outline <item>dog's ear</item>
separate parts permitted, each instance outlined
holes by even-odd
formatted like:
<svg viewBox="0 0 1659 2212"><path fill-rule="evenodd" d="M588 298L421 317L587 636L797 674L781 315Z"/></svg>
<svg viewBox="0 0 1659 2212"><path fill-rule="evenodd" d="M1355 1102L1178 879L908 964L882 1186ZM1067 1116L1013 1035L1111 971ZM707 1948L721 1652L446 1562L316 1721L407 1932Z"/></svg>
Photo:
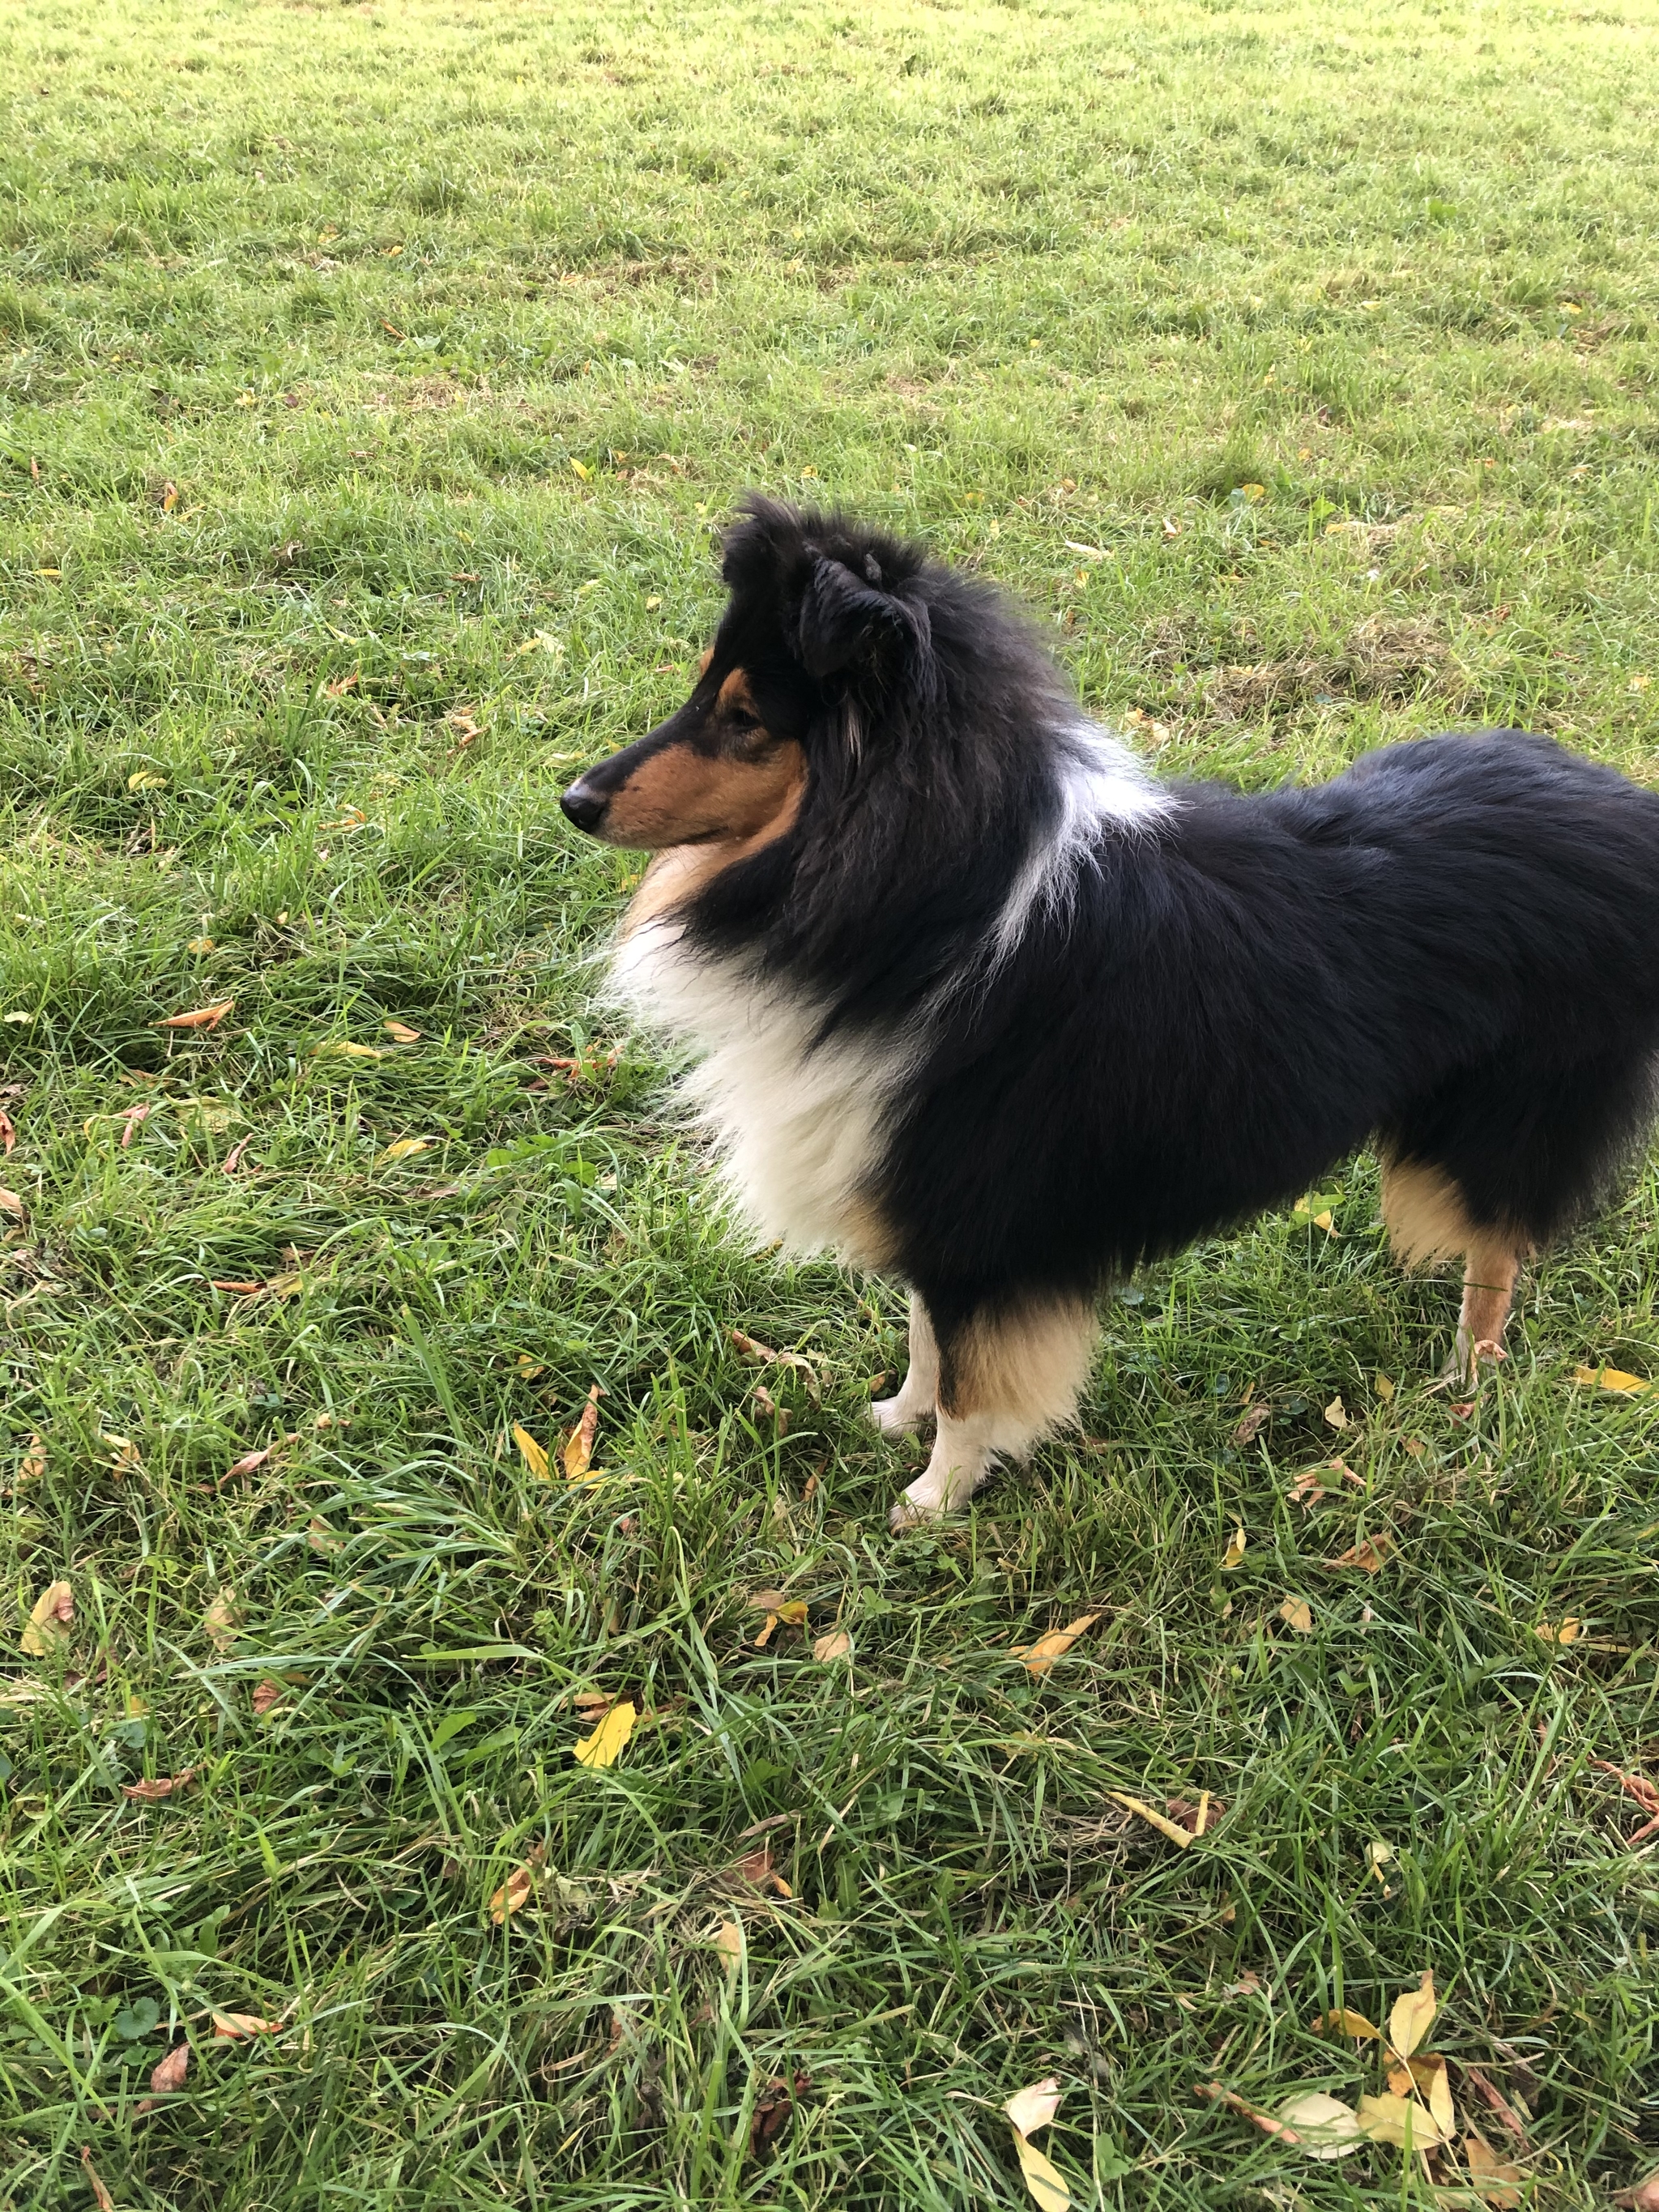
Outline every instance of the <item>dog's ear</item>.
<svg viewBox="0 0 1659 2212"><path fill-rule="evenodd" d="M821 552L816 558L800 602L797 637L801 660L814 678L841 677L854 680L864 674L891 678L906 671L919 677L930 652L931 629L926 605L884 588L882 571L874 554L866 553L856 568Z"/></svg>

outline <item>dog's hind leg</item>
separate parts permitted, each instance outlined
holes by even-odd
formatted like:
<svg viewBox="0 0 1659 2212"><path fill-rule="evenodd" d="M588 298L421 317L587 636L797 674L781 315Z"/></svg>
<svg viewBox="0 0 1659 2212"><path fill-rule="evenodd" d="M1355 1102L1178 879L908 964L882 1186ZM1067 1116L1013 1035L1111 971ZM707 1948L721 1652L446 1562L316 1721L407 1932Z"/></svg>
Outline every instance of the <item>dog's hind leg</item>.
<svg viewBox="0 0 1659 2212"><path fill-rule="evenodd" d="M1503 1338L1519 1267L1531 1243L1521 1231L1476 1221L1462 1184L1439 1167L1415 1159L1384 1157L1381 1208L1396 1258L1407 1268L1428 1267L1462 1255L1465 1270L1462 1306L1453 1354L1445 1371L1449 1378L1466 1383L1473 1381L1482 1360L1493 1364L1503 1356Z"/></svg>
<svg viewBox="0 0 1659 2212"><path fill-rule="evenodd" d="M912 1291L909 1300L908 1365L903 1382L896 1395L872 1402L869 1414L877 1427L888 1434L914 1430L924 1421L932 1419L936 1411L939 1381L939 1356L938 1345L926 1306L917 1292Z"/></svg>
<svg viewBox="0 0 1659 2212"><path fill-rule="evenodd" d="M1477 1232L1467 1248L1462 1307L1449 1372L1462 1382L1473 1381L1482 1361L1494 1363L1504 1356L1503 1340L1522 1254L1511 1237L1496 1231Z"/></svg>
<svg viewBox="0 0 1659 2212"><path fill-rule="evenodd" d="M1000 1458L1024 1458L1043 1433L1071 1421L1091 1364L1097 1323L1092 1306L1073 1299L1048 1299L1003 1309L981 1309L941 1323L937 1303L932 1305L939 1351L939 1419L935 1444L927 1468L895 1505L890 1518L896 1529L949 1512L967 1502Z"/></svg>

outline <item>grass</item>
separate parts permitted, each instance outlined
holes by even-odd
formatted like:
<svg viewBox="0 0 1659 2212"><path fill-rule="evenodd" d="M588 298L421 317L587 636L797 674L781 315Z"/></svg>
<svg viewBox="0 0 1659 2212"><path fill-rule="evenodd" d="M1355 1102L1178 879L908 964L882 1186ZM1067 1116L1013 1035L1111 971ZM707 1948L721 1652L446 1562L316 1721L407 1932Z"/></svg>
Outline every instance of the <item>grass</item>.
<svg viewBox="0 0 1659 2212"><path fill-rule="evenodd" d="M1575 1386L1579 1364L1659 1373L1659 1185L1653 1176L1530 1282L1508 1366L1464 1408L1435 1390L1454 1294L1390 1268L1364 1160L1321 1192L1333 1218L1278 1218L1150 1275L1112 1302L1085 1431L938 1534L890 1539L883 1516L911 1463L860 1424L872 1376L902 1358L899 1288L744 1251L721 1228L650 1065L592 1011L589 963L631 870L565 834L557 789L676 700L718 602L708 533L747 484L851 502L1003 579L1039 611L1087 697L1167 767L1269 784L1447 722L1518 721L1651 775L1656 565L1655 6L981 5L776 8L2 0L0 18L0 1099L17 1131L0 1261L5 1674L0 1685L0 2203L88 2206L93 2167L122 2208L1010 2207L1024 2201L1000 2100L1051 2070L1065 2090L1049 2148L1079 2206L1428 2206L1432 2178L1391 2150L1316 2166L1193 2092L1378 2087L1375 2059L1309 2032L1321 2007L1385 2008L1432 1967L1440 2049L1486 2071L1523 2117L1529 2197L1589 2209L1648 2171L1659 2151L1656 1850L1604 1762L1659 1776L1659 1401ZM537 1479L509 1430L556 1449L597 1381L602 1484ZM852 1636L852 1663L817 1663L792 1624L758 1647L752 1592L776 1584ZM653 1717L608 1771L572 1759L587 1694L630 1695ZM1107 1790L1227 1809L1182 1853ZM766 1371L788 1429L759 1402L732 1328L823 1363ZM1009 1648L1088 1610L1101 1619L1042 1680ZM54 1578L72 1585L73 1626L23 1656L22 1621ZM769 2082L809 2075L792 2124L756 2139ZM1334 1449L1358 1476L1304 1506L1286 1492ZM186 2037L188 2078L145 2112L149 2072ZM735 1870L760 1822L787 1899ZM280 2035L216 2040L213 2008L280 2021ZM1375 1577L1328 1563L1378 1533L1395 1547ZM532 1900L497 1926L489 1900L522 1867ZM233 999L216 1028L156 1025ZM153 1804L122 1786L193 1771Z"/></svg>

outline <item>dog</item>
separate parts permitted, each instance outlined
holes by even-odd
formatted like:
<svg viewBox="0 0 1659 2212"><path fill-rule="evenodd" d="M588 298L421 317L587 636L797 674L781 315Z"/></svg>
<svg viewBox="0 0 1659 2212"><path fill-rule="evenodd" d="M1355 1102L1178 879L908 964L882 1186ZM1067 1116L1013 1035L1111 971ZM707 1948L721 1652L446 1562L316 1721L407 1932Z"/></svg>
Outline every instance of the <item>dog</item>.
<svg viewBox="0 0 1659 2212"><path fill-rule="evenodd" d="M1520 1264L1577 1223L1644 1138L1654 1116L1659 1024L1659 796L1540 737L1504 729L1419 738L1370 752L1328 783L1248 795L1215 781L1162 782L1083 710L1033 630L994 590L856 520L752 498L724 540L727 605L687 702L562 793L570 823L611 844L653 853L611 956L620 1000L688 1052L690 1094L758 1234L899 1277L910 1286L908 1373L873 1417L889 1432L938 1423L929 1463L893 1509L896 1527L947 1512L1076 1413L1104 1287L1139 1264L1286 1203L1370 1139L1382 1161L1382 1216L1405 1265L1464 1262L1455 1369L1498 1358Z"/></svg>

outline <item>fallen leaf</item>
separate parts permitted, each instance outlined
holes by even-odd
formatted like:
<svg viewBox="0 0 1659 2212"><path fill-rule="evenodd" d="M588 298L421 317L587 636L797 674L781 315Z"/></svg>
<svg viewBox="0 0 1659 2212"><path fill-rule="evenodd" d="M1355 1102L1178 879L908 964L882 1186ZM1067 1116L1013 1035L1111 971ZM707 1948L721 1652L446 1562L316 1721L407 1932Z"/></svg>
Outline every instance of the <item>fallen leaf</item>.
<svg viewBox="0 0 1659 2212"><path fill-rule="evenodd" d="M1343 1553L1324 1563L1328 1569L1356 1568L1372 1575L1379 1573L1394 1550L1393 1539L1384 1531L1359 1541Z"/></svg>
<svg viewBox="0 0 1659 2212"><path fill-rule="evenodd" d="M1342 2034L1358 2040L1381 2039L1382 2031L1364 2016L1349 2008L1332 2008L1322 2014L1316 2014L1310 2024L1313 2033Z"/></svg>
<svg viewBox="0 0 1659 2212"><path fill-rule="evenodd" d="M412 1157L431 1148L434 1140L429 1138L411 1137L397 1139L386 1146L380 1156L382 1162Z"/></svg>
<svg viewBox="0 0 1659 2212"><path fill-rule="evenodd" d="M741 1961L744 1948L741 1928L736 1921L728 1920L721 1923L714 1940L714 1947L733 1967Z"/></svg>
<svg viewBox="0 0 1659 2212"><path fill-rule="evenodd" d="M422 1032L402 1022L388 1018L384 1023L385 1031L398 1043L411 1043L421 1039Z"/></svg>
<svg viewBox="0 0 1659 2212"><path fill-rule="evenodd" d="M590 1388L587 1399L578 1423L565 1442L562 1456L564 1472L568 1480L580 1481L589 1472L598 1423L600 1386L595 1382Z"/></svg>
<svg viewBox="0 0 1659 2212"><path fill-rule="evenodd" d="M1431 1971L1425 1971L1417 1990L1403 1993L1395 2002L1389 2014L1388 2040L1392 2050L1401 2059L1410 2058L1431 2025L1438 2010Z"/></svg>
<svg viewBox="0 0 1659 2212"><path fill-rule="evenodd" d="M1048 2077L1022 2090L1005 2102L1004 2110L1018 2132L1026 2136L1053 2122L1062 2094L1056 2077Z"/></svg>
<svg viewBox="0 0 1659 2212"><path fill-rule="evenodd" d="M1505 2128L1523 2148L1529 2148L1526 2128L1511 2106L1480 2069L1466 2061L1459 2061L1464 2081L1490 2108Z"/></svg>
<svg viewBox="0 0 1659 2212"><path fill-rule="evenodd" d="M167 787L167 778L153 771L138 770L127 778L127 787L130 792L142 792L147 790L164 790Z"/></svg>
<svg viewBox="0 0 1659 2212"><path fill-rule="evenodd" d="M1301 2138L1294 2129L1283 2121L1254 2106L1237 2093L1227 2089L1218 2082L1195 2084L1194 2094L1206 2100L1221 2102L1268 2135L1299 2145Z"/></svg>
<svg viewBox="0 0 1659 2212"><path fill-rule="evenodd" d="M1351 1425L1340 1393L1323 1410L1323 1419L1328 1425L1340 1431L1345 1431Z"/></svg>
<svg viewBox="0 0 1659 2212"><path fill-rule="evenodd" d="M185 1768L174 1776L144 1778L134 1784L121 1786L121 1794L130 1800L147 1803L161 1802L185 1789L193 1781L198 1769Z"/></svg>
<svg viewBox="0 0 1659 2212"><path fill-rule="evenodd" d="M234 1462L227 1471L227 1477L251 1474L267 1462L273 1456L276 1447L272 1446L251 1451Z"/></svg>
<svg viewBox="0 0 1659 2212"><path fill-rule="evenodd" d="M1575 1383L1621 1395L1635 1395L1647 1392L1652 1386L1650 1380L1610 1367L1594 1369L1580 1366L1574 1370L1572 1379Z"/></svg>
<svg viewBox="0 0 1659 2212"><path fill-rule="evenodd" d="M1040 1678L1048 1673L1057 1658L1067 1652L1078 1638L1101 1617L1093 1613L1076 1618L1063 1628L1048 1632L1028 1647L1014 1647L1010 1656L1020 1659L1032 1677Z"/></svg>
<svg viewBox="0 0 1659 2212"><path fill-rule="evenodd" d="M1465 2136L1464 2150L1473 2186L1486 2203L1503 2211L1519 2203L1523 2177L1520 2167L1500 2158L1498 2153L1473 2129ZM1659 2191L1655 2191L1654 2204L1659 2208Z"/></svg>
<svg viewBox="0 0 1659 2212"><path fill-rule="evenodd" d="M216 1652L222 1655L229 1652L236 1639L236 1633L240 1622L235 1603L234 1589L228 1588L220 1591L204 1612L203 1626Z"/></svg>
<svg viewBox="0 0 1659 2212"><path fill-rule="evenodd" d="M1659 1815L1659 1788L1640 1775L1625 1772L1611 1763L1599 1759L1589 1761L1592 1769L1611 1774L1616 1778L1626 1793L1632 1797L1643 1809L1650 1814Z"/></svg>
<svg viewBox="0 0 1659 2212"><path fill-rule="evenodd" d="M544 1364L536 1361L527 1353L521 1352L517 1358L516 1365L517 1371L523 1379L534 1381L545 1372Z"/></svg>
<svg viewBox="0 0 1659 2212"><path fill-rule="evenodd" d="M514 1424L510 1433L527 1468L536 1480L548 1480L550 1470L550 1461L546 1450L521 1425Z"/></svg>
<svg viewBox="0 0 1659 2212"><path fill-rule="evenodd" d="M1249 1407L1233 1431L1231 1441L1235 1447L1244 1447L1252 1442L1269 1420L1271 1408L1263 1401Z"/></svg>
<svg viewBox="0 0 1659 2212"><path fill-rule="evenodd" d="M210 2015L216 2039L232 2041L249 2040L261 2035L281 2033L283 2023L255 2015L236 2013L226 2013L215 2010Z"/></svg>
<svg viewBox="0 0 1659 2212"><path fill-rule="evenodd" d="M821 1382L817 1362L806 1355L793 1352L780 1352L733 1328L729 1333L734 1346L744 1356L763 1363L779 1364L800 1374L808 1394L815 1404L821 1402Z"/></svg>
<svg viewBox="0 0 1659 2212"><path fill-rule="evenodd" d="M852 1656L852 1640L849 1633L844 1631L831 1631L819 1636L812 1644L813 1659L821 1663L829 1663Z"/></svg>
<svg viewBox="0 0 1659 2212"><path fill-rule="evenodd" d="M591 1768L608 1768L615 1765L629 1739L639 1717L632 1700L623 1699L611 1708L592 1733L573 1747L577 1762Z"/></svg>
<svg viewBox="0 0 1659 2212"><path fill-rule="evenodd" d="M1311 1609L1307 1601L1287 1596L1278 1610L1278 1617L1299 1634L1312 1634L1314 1625Z"/></svg>
<svg viewBox="0 0 1659 2212"><path fill-rule="evenodd" d="M313 1048L313 1056L327 1054L350 1058L379 1061L386 1056L383 1049L345 1039L331 1039L324 1041Z"/></svg>
<svg viewBox="0 0 1659 2212"><path fill-rule="evenodd" d="M790 1885L772 1863L769 1844L763 1844L737 1861L737 1870L743 1878L757 1887L770 1889L777 1895L787 1899L793 1895Z"/></svg>
<svg viewBox="0 0 1659 2212"><path fill-rule="evenodd" d="M192 1011L167 1018L155 1025L163 1029L177 1030L210 1030L216 1028L225 1017L234 1009L235 1001L233 998Z"/></svg>
<svg viewBox="0 0 1659 2212"><path fill-rule="evenodd" d="M1324 2093L1311 2091L1295 2094L1279 2106L1277 2117L1294 2130L1298 2147L1308 2155L1324 2161L1334 2160L1362 2146L1364 2140L1354 2110Z"/></svg>
<svg viewBox="0 0 1659 2212"><path fill-rule="evenodd" d="M1547 1623L1539 1624L1535 1632L1541 1639L1564 1646L1570 1645L1577 1640L1583 1631L1583 1622L1576 1617L1569 1617L1562 1621L1559 1626L1553 1626Z"/></svg>
<svg viewBox="0 0 1659 2212"><path fill-rule="evenodd" d="M252 1693L252 1707L255 1717L262 1717L280 1702L283 1694L283 1686L276 1680L268 1677L263 1679L256 1685Z"/></svg>
<svg viewBox="0 0 1659 2212"><path fill-rule="evenodd" d="M1436 2053L1414 2055L1404 2065L1390 2068L1388 2077L1389 2089L1403 2098L1417 2094L1426 2104L1443 2137L1448 2140L1455 2133L1456 2121L1443 2055Z"/></svg>
<svg viewBox="0 0 1659 2212"><path fill-rule="evenodd" d="M9 1156L15 1149L17 1139L15 1126L3 1108L0 1108L0 1147L5 1155Z"/></svg>
<svg viewBox="0 0 1659 2212"><path fill-rule="evenodd" d="M589 481L592 473L589 468L580 461L572 457L569 461L570 468L579 479L584 482Z"/></svg>
<svg viewBox="0 0 1659 2212"><path fill-rule="evenodd" d="M307 1525L307 1542L310 1549L328 1554L340 1549L340 1539L336 1535L328 1523L320 1516L313 1516Z"/></svg>
<svg viewBox="0 0 1659 2212"><path fill-rule="evenodd" d="M769 2081L757 2099L750 2121L750 2154L757 2157L783 2134L793 2112L795 2102L811 2088L811 2076L803 2070L797 2070L788 2081L777 2076Z"/></svg>
<svg viewBox="0 0 1659 2212"><path fill-rule="evenodd" d="M25 1452L19 1462L14 1481L20 1484L39 1479L46 1474L47 1462L42 1438L38 1432L32 1432Z"/></svg>
<svg viewBox="0 0 1659 2212"><path fill-rule="evenodd" d="M1402 1447L1407 1455L1414 1458L1421 1457L1426 1450L1425 1442L1420 1437L1409 1437L1402 1439Z"/></svg>
<svg viewBox="0 0 1659 2212"><path fill-rule="evenodd" d="M1628 2191L1618 2193L1611 2201L1616 2204L1627 2208L1629 2212L1659 2212L1659 2170L1656 2172L1643 2182Z"/></svg>
<svg viewBox="0 0 1659 2212"><path fill-rule="evenodd" d="M250 1135L240 1139L227 1155L222 1165L221 1172L227 1176L234 1176L238 1170L244 1155L253 1140L253 1136Z"/></svg>
<svg viewBox="0 0 1659 2212"><path fill-rule="evenodd" d="M1431 2113L1419 2103L1391 2093L1377 2096L1367 2095L1361 2097L1356 2116L1360 2131L1370 2140L1387 2142L1401 2148L1422 2150L1431 2148L1445 2140Z"/></svg>
<svg viewBox="0 0 1659 2212"><path fill-rule="evenodd" d="M1231 1571L1241 1565L1247 1547L1247 1538L1243 1527L1237 1527L1225 1550L1221 1565L1222 1571Z"/></svg>
<svg viewBox="0 0 1659 2212"><path fill-rule="evenodd" d="M1384 1372L1377 1371L1374 1378L1374 1385L1376 1395L1386 1404L1393 1401L1396 1394L1396 1385Z"/></svg>
<svg viewBox="0 0 1659 2212"><path fill-rule="evenodd" d="M74 1618L72 1584L66 1581L55 1581L47 1587L33 1603L21 1636L21 1649L27 1656L46 1656L64 1639Z"/></svg>
<svg viewBox="0 0 1659 2212"><path fill-rule="evenodd" d="M188 2071L191 2057L191 2047L186 2040L174 2045L151 2072L150 2088L159 2096L176 2092L182 2087Z"/></svg>
<svg viewBox="0 0 1659 2212"><path fill-rule="evenodd" d="M7 1188L0 1187L0 1210L20 1219L26 1214L24 1202L19 1194Z"/></svg>
<svg viewBox="0 0 1659 2212"><path fill-rule="evenodd" d="M1107 1791L1106 1795L1110 1800L1148 1823L1182 1849L1188 1849L1194 1839L1194 1832L1182 1826L1136 1797L1115 1791Z"/></svg>
<svg viewBox="0 0 1659 2212"><path fill-rule="evenodd" d="M489 1899L490 1918L498 1926L504 1924L507 1918L528 1902L533 1892L536 1878L535 1869L526 1863L515 1869L505 1882Z"/></svg>
<svg viewBox="0 0 1659 2212"><path fill-rule="evenodd" d="M89 2145L82 2144L81 2151L81 2160L88 2185L91 2190L99 2212L116 2212L113 2197L93 2166Z"/></svg>
<svg viewBox="0 0 1659 2212"><path fill-rule="evenodd" d="M1018 2093L1003 2106L1012 2125L1016 2152L1028 2191L1041 2212L1067 2212L1072 2201L1066 2183L1050 2162L1028 2139L1030 2132L1051 2124L1060 2100L1059 2081L1051 2077Z"/></svg>

